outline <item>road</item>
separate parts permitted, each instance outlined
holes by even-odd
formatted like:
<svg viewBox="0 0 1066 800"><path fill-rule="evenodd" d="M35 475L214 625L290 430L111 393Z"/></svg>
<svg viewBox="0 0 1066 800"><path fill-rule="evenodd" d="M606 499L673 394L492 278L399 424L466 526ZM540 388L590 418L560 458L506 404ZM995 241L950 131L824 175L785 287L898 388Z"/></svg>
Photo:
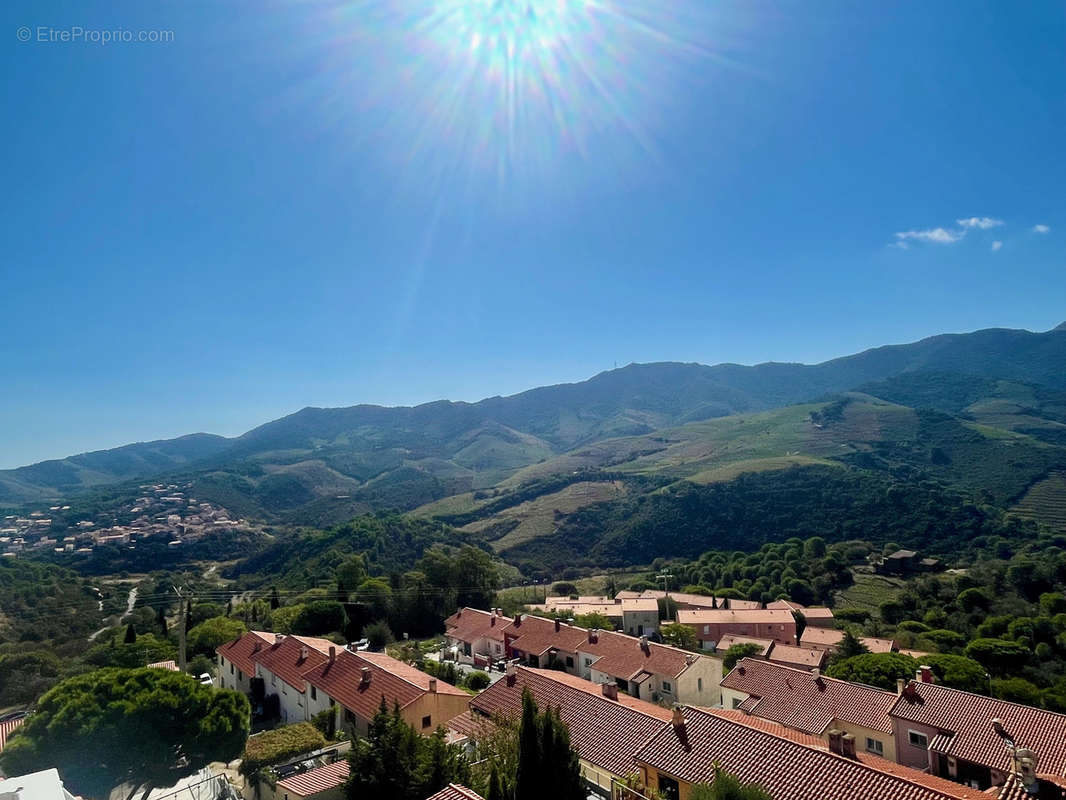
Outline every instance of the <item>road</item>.
<svg viewBox="0 0 1066 800"><path fill-rule="evenodd" d="M138 589L135 585L129 592L127 598L127 605L125 614L129 614L133 611L136 601ZM100 635L111 628L112 626L108 625L94 632L88 637L89 641L93 641ZM102 600L100 606L102 609Z"/></svg>

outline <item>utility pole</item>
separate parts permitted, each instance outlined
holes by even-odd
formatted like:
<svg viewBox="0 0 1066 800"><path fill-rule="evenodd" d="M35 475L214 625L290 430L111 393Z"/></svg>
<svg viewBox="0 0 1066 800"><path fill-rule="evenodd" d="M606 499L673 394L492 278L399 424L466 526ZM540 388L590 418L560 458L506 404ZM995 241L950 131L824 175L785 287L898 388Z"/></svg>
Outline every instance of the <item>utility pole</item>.
<svg viewBox="0 0 1066 800"><path fill-rule="evenodd" d="M186 672L186 632L185 599L180 589L177 586L173 587L179 598L178 627L178 666L180 672Z"/></svg>

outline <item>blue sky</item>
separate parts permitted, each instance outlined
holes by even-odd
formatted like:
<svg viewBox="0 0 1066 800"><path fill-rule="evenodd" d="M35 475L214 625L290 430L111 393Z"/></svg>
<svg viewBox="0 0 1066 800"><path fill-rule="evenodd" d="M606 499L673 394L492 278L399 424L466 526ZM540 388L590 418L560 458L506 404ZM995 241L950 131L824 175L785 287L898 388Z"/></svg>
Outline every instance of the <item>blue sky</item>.
<svg viewBox="0 0 1066 800"><path fill-rule="evenodd" d="M1045 330L1066 319L1066 149L1066 10L1061 2L738 2L622 0L424 0L357 2L111 2L9 2L0 10L10 43L3 49L4 159L0 425L0 467L194 431L234 434L307 405L410 404L441 398L469 400L585 377L630 361L817 361L886 343L994 326ZM168 42L84 41L162 31Z"/></svg>

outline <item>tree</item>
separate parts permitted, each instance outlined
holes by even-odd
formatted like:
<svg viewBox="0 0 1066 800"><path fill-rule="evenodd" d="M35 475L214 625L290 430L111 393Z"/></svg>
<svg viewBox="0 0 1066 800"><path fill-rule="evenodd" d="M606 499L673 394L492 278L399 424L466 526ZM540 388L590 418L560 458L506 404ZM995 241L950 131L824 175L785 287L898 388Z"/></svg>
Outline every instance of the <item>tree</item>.
<svg viewBox="0 0 1066 800"><path fill-rule="evenodd" d="M126 628L124 638L124 644L130 644L136 642L137 636L133 623L129 623Z"/></svg>
<svg viewBox="0 0 1066 800"><path fill-rule="evenodd" d="M1001 675L1015 671L1026 664L1030 655L1030 650L1024 645L1012 640L987 638L978 638L970 642L965 649L966 656L980 663L994 674Z"/></svg>
<svg viewBox="0 0 1066 800"><path fill-rule="evenodd" d="M339 593L342 588L349 592L356 588L366 579L368 574L366 560L363 554L351 555L337 567L336 578ZM347 600L347 597L342 597L341 600Z"/></svg>
<svg viewBox="0 0 1066 800"><path fill-rule="evenodd" d="M555 582L551 588L551 593L556 596L574 596L578 595L578 590L575 584L568 582Z"/></svg>
<svg viewBox="0 0 1066 800"><path fill-rule="evenodd" d="M63 663L54 653L44 650L21 650L0 656L0 708L30 702L53 686L59 679Z"/></svg>
<svg viewBox="0 0 1066 800"><path fill-rule="evenodd" d="M865 654L870 652L868 647L864 644L849 630L845 630L844 635L837 647L832 659L834 662L846 660L856 656Z"/></svg>
<svg viewBox="0 0 1066 800"><path fill-rule="evenodd" d="M316 600L304 605L293 621L292 627L294 633L298 635L317 636L328 633L341 631L345 623L345 616L343 606L338 602L331 600Z"/></svg>
<svg viewBox="0 0 1066 800"><path fill-rule="evenodd" d="M665 644L681 648L694 648L696 644L696 637L695 633L690 626L675 622L663 624L660 628L660 634Z"/></svg>
<svg viewBox="0 0 1066 800"><path fill-rule="evenodd" d="M280 600L277 588L273 586L271 590L270 601L270 608L273 610L279 609L280 605Z"/></svg>
<svg viewBox="0 0 1066 800"><path fill-rule="evenodd" d="M792 609L792 615L795 621L796 627L796 640L799 641L807 627L807 620L804 614L797 609Z"/></svg>
<svg viewBox="0 0 1066 800"><path fill-rule="evenodd" d="M144 634L136 637L134 643L118 642L116 633L114 637L89 649L85 656L85 662L98 667L119 667L132 669L142 667L147 663L169 660L176 658L176 649L172 642L160 639L152 634Z"/></svg>
<svg viewBox="0 0 1066 800"><path fill-rule="evenodd" d="M611 620L604 614L597 612L592 612L587 614L579 615L575 616L575 624L580 627L591 629L597 629L611 631L615 629L615 627Z"/></svg>
<svg viewBox="0 0 1066 800"><path fill-rule="evenodd" d="M226 642L234 640L244 634L247 630L243 622L222 616L203 621L189 631L187 640L190 650L195 654L209 654L214 653L215 649Z"/></svg>
<svg viewBox="0 0 1066 800"><path fill-rule="evenodd" d="M380 620L387 617L391 608L393 591L390 585L384 580L377 578L371 578L360 583L355 591L358 602L368 607L370 620Z"/></svg>
<svg viewBox="0 0 1066 800"><path fill-rule="evenodd" d="M191 676L176 672L145 668L129 670L107 669L82 674L61 682L40 699L36 711L0 755L0 765L7 774L22 774L57 766L71 792L104 799L115 785L132 784L131 796L139 790L170 786L214 761L229 761L241 755L248 735L250 707L246 698L237 692L202 686Z"/></svg>
<svg viewBox="0 0 1066 800"><path fill-rule="evenodd" d="M1042 700L1042 691L1031 682L1020 677L1012 677L1003 679L995 679L992 683L992 690L995 697L1005 700L1040 707Z"/></svg>
<svg viewBox="0 0 1066 800"><path fill-rule="evenodd" d="M897 689L897 679L910 680L915 674L919 665L913 657L898 653L865 653L835 662L827 669L827 676L874 686L891 691Z"/></svg>
<svg viewBox="0 0 1066 800"><path fill-rule="evenodd" d="M957 602L960 608L964 611L968 613L972 612L978 609L988 609L991 603L991 598L983 588L973 587L963 591L958 595Z"/></svg>
<svg viewBox="0 0 1066 800"><path fill-rule="evenodd" d="M762 787L752 783L744 784L737 778L722 769L720 765L714 764L714 780L709 784L698 784L693 786L690 796L690 800L772 800L771 796Z"/></svg>
<svg viewBox="0 0 1066 800"><path fill-rule="evenodd" d="M394 639L392 632L387 623L383 621L378 621L366 627L364 633L372 650L381 650L390 642Z"/></svg>
<svg viewBox="0 0 1066 800"><path fill-rule="evenodd" d="M749 642L747 643L739 643L731 646L725 651L723 659L723 672L731 672L739 661L744 658L761 654L763 650L762 646Z"/></svg>
<svg viewBox="0 0 1066 800"><path fill-rule="evenodd" d="M939 682L950 687L976 693L988 693L988 680L984 667L972 659L957 655L937 653L931 653L921 657L922 664L930 666Z"/></svg>
<svg viewBox="0 0 1066 800"><path fill-rule="evenodd" d="M530 692L526 688L523 692L523 709L519 735L519 762L515 780L514 800L540 800L547 797L556 800L584 800L586 793L583 787L578 756L571 746L568 728L556 712L549 708L541 715Z"/></svg>
<svg viewBox="0 0 1066 800"><path fill-rule="evenodd" d="M449 783L469 783L469 768L459 747L447 744L443 729L438 729L433 736L423 737L404 721L397 704L390 713L383 699L369 726L367 737L358 739L353 744L349 757L351 777L346 788L347 796L353 800L371 797L382 800L423 800L437 792Z"/></svg>
<svg viewBox="0 0 1066 800"><path fill-rule="evenodd" d="M304 604L298 604L281 607L271 611L270 624L274 632L285 634L289 634L294 632L295 621L304 609Z"/></svg>

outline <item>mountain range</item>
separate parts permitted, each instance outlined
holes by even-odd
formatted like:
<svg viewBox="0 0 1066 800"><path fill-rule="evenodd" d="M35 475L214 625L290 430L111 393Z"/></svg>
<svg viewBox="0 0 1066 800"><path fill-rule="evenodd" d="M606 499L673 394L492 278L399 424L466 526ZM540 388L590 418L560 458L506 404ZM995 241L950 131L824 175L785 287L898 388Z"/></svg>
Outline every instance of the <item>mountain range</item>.
<svg viewBox="0 0 1066 800"><path fill-rule="evenodd" d="M632 480L711 482L729 480L747 472L816 465L919 472L971 491L988 491L1003 503L1016 500L1031 484L1066 464L1066 323L1046 333L1001 329L934 336L911 344L884 346L815 365L767 363L754 366L671 363L634 364L583 380L470 403L441 401L410 407L307 408L232 438L203 434L136 444L0 471L0 504L12 507L75 496L86 491L169 476L193 480L197 496L223 503L241 515L325 525L368 511L391 508L480 528L499 526L510 545L536 535L555 516L632 491ZM991 465L1014 464L1009 477Z"/></svg>

